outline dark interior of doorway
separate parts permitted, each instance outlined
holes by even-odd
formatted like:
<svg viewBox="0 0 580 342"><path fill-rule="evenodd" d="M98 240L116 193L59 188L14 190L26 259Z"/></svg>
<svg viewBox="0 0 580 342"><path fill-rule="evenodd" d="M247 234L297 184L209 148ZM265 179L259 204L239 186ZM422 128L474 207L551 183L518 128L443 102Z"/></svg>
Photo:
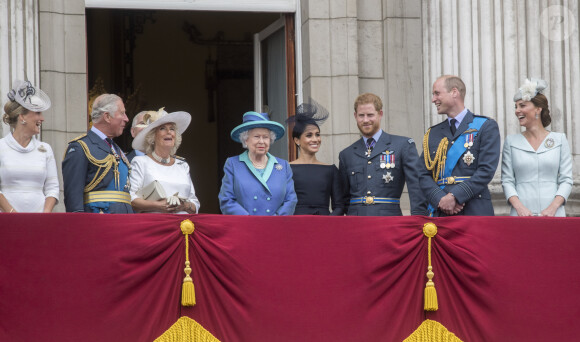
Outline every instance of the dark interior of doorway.
<svg viewBox="0 0 580 342"><path fill-rule="evenodd" d="M231 140L229 134L233 127L239 124L243 113L254 109L253 54L252 36L279 18L281 13L218 12L103 9L86 9L89 99L103 92L116 93L124 99L130 121L141 110L156 110L164 106L167 111L188 111L192 116L192 122L183 136L183 142L177 154L186 158L190 166L192 178L203 213L219 213L218 195L225 158L242 153L242 147ZM132 139L128 125L123 135L116 142L126 151L130 151Z"/></svg>

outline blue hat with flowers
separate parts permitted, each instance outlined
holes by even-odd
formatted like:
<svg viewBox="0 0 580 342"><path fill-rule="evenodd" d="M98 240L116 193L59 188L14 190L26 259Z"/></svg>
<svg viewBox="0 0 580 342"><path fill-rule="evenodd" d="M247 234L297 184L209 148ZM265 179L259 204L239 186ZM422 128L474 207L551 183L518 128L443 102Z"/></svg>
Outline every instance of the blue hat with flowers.
<svg viewBox="0 0 580 342"><path fill-rule="evenodd" d="M271 121L267 113L259 113L251 111L247 112L243 115L243 123L234 128L231 133L231 138L237 142L241 142L239 138L240 133L246 131L256 128L265 128L270 130L274 132L276 136L276 140L278 140L284 136L285 130L283 125L275 121Z"/></svg>

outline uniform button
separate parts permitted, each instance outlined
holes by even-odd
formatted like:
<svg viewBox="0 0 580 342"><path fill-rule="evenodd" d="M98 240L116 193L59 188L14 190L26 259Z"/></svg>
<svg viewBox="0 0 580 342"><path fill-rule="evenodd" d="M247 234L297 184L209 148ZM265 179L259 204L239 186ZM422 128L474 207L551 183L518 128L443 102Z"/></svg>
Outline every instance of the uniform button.
<svg viewBox="0 0 580 342"><path fill-rule="evenodd" d="M370 195L371 193L371 191L367 191L367 195Z"/></svg>
<svg viewBox="0 0 580 342"><path fill-rule="evenodd" d="M352 174L353 175L356 173L353 171Z"/></svg>
<svg viewBox="0 0 580 342"><path fill-rule="evenodd" d="M266 199L269 201L272 199L269 197Z"/></svg>
<svg viewBox="0 0 580 342"><path fill-rule="evenodd" d="M270 209L267 209L266 212L269 213L270 211Z"/></svg>
<svg viewBox="0 0 580 342"><path fill-rule="evenodd" d="M368 175L368 179L371 179L371 175Z"/></svg>
<svg viewBox="0 0 580 342"><path fill-rule="evenodd" d="M252 210L255 212L258 210L255 208Z"/></svg>
<svg viewBox="0 0 580 342"><path fill-rule="evenodd" d="M483 196L480 195L477 197L481 198Z"/></svg>
<svg viewBox="0 0 580 342"><path fill-rule="evenodd" d="M257 200L257 196L254 196L254 200Z"/></svg>
<svg viewBox="0 0 580 342"><path fill-rule="evenodd" d="M371 164L373 163L370 161L368 161L369 166Z"/></svg>

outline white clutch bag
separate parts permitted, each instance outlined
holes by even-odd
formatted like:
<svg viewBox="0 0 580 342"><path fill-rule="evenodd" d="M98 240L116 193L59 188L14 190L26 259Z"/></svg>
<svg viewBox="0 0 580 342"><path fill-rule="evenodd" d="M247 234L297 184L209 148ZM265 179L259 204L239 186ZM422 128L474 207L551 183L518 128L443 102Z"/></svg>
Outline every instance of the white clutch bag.
<svg viewBox="0 0 580 342"><path fill-rule="evenodd" d="M167 197L164 189L162 185L156 180L146 186L137 191L136 195L146 200L157 201L161 199L165 199Z"/></svg>

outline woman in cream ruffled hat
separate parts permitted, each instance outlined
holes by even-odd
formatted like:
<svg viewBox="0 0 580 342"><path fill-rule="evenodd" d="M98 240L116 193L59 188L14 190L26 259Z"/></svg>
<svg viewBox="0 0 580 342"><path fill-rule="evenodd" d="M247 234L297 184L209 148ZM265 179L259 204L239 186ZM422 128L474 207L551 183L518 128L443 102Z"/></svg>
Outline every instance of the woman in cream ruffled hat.
<svg viewBox="0 0 580 342"><path fill-rule="evenodd" d="M132 205L136 212L181 213L195 213L199 212L200 202L196 196L190 173L189 165L184 158L174 156L182 141L181 134L186 130L191 120L190 114L185 112L177 112L167 113L163 108L156 112L145 114L144 119L147 125L133 140L132 148L143 151L147 154L143 156L137 156L131 161L132 170L130 179L131 185L130 190ZM167 197L154 200L142 198L138 192L156 180L162 188Z"/></svg>
<svg viewBox="0 0 580 342"><path fill-rule="evenodd" d="M502 184L506 198L511 206L511 216L565 216L565 203L572 189L572 162L570 150L565 134L552 132L545 128L551 123L550 112L546 96L542 92L549 86L545 80L531 78L522 85L514 97L516 117L519 123L525 130L519 134L507 136L504 145L502 159Z"/></svg>

